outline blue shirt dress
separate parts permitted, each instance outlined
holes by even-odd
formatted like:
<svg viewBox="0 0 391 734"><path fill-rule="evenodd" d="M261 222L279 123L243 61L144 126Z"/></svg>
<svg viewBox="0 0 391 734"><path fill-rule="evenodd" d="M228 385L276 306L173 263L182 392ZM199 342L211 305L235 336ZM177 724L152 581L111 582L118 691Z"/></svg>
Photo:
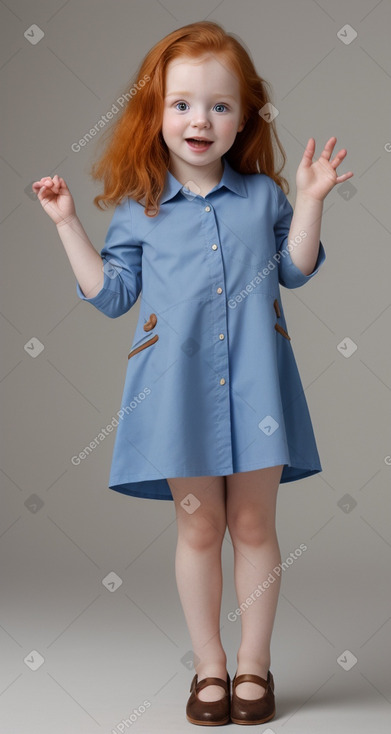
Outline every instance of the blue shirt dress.
<svg viewBox="0 0 391 734"><path fill-rule="evenodd" d="M108 488L140 498L174 500L166 478L211 475L225 475L283 464L281 483L297 480L322 471L306 399L298 371L280 296L280 284L289 289L302 286L317 273L326 256L321 241L315 269L306 276L292 262L288 237L293 210L283 190L266 174L243 175L235 171L223 156L224 171L220 182L204 197L193 193L168 172L158 214L154 219L144 215L144 206L127 196L115 209L101 253L105 281L99 293L88 299L76 282L77 294L112 319L121 316L133 306L141 292L139 316L132 343L124 346L123 359L128 361L122 400L115 419L116 433Z"/></svg>

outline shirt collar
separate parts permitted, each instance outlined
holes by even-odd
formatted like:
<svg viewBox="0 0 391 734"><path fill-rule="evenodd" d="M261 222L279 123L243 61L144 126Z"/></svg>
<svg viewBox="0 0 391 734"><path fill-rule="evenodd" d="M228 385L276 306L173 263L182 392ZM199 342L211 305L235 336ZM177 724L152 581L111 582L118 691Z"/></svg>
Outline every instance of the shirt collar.
<svg viewBox="0 0 391 734"><path fill-rule="evenodd" d="M224 186L240 196L247 197L247 190L243 176L232 168L225 157L223 155L222 159L224 167L222 177L219 183L211 191L208 195ZM167 171L165 184L161 198L159 203L162 204L171 199L180 191L185 187L172 175L170 171Z"/></svg>

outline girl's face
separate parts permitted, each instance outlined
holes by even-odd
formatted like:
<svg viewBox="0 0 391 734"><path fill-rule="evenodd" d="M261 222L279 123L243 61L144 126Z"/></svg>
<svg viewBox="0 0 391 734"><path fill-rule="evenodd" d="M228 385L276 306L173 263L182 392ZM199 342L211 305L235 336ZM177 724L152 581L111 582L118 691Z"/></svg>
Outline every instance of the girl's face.
<svg viewBox="0 0 391 734"><path fill-rule="evenodd" d="M242 130L245 124L241 108L239 82L235 74L226 67L223 60L219 60L214 56L208 55L201 59L182 56L170 61L166 70L164 108L162 126L162 134L170 153L170 171L180 180L191 178L191 174L204 173L221 170L221 158L231 147L236 137L237 132ZM205 142L197 142L193 139L201 139Z"/></svg>

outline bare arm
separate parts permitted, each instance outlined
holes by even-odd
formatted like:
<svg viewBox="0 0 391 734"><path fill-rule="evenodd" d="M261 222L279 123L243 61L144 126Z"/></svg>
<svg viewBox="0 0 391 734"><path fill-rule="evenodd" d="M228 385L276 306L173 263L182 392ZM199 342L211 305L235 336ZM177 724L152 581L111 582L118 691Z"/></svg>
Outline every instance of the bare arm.
<svg viewBox="0 0 391 734"><path fill-rule="evenodd" d="M294 242L299 233L304 230L306 234L305 238L291 250L291 258L294 264L306 275L310 274L314 269L318 257L320 237L321 221L323 206L323 201L319 201L311 198L307 198L298 192L295 205L288 238L288 242Z"/></svg>
<svg viewBox="0 0 391 734"><path fill-rule="evenodd" d="M86 233L79 219L76 216L69 220L63 220L57 224L57 229L58 233L68 257L74 273L84 295L88 298L94 297L102 288L104 280L103 265L102 258L93 246Z"/></svg>
<svg viewBox="0 0 391 734"><path fill-rule="evenodd" d="M288 240L293 242L302 229L306 232L306 238L291 250L291 258L295 265L306 275L312 273L318 257L321 222L324 199L336 184L346 181L354 175L351 171L338 176L336 169L344 159L347 153L346 149L342 149L332 158L334 147L337 139L334 135L327 142L318 160L312 161L315 150L315 141L313 137L309 139L296 175L297 195Z"/></svg>
<svg viewBox="0 0 391 734"><path fill-rule="evenodd" d="M44 177L33 183L32 187L37 195L44 210L56 225L58 233L62 242L77 280L86 298L94 297L102 288L104 281L103 263L100 255L94 248L77 216L73 198L63 178L59 178L57 174L53 177Z"/></svg>

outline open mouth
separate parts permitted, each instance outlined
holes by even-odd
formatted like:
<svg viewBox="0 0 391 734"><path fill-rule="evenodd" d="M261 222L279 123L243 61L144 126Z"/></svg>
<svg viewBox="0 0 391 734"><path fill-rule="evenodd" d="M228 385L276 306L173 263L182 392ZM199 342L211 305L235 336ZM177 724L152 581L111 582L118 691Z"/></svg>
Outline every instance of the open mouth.
<svg viewBox="0 0 391 734"><path fill-rule="evenodd" d="M195 147L201 147L199 148L205 147L209 147L214 142L205 139L195 138L187 138L186 141L191 145Z"/></svg>

